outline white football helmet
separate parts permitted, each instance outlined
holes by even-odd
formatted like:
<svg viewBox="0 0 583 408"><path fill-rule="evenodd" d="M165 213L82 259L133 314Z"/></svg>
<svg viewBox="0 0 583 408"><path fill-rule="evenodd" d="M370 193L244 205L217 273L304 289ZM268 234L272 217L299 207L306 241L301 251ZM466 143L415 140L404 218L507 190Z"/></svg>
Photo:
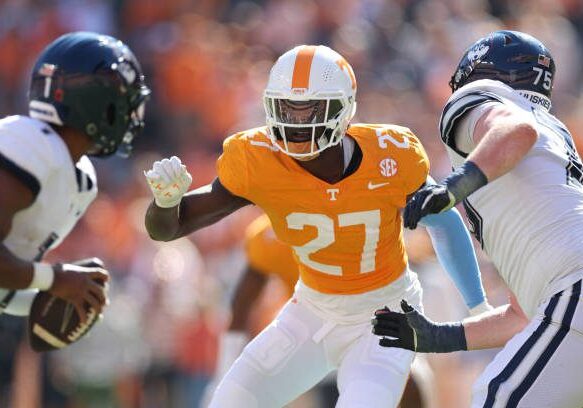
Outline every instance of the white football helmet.
<svg viewBox="0 0 583 408"><path fill-rule="evenodd" d="M264 92L264 103L268 132L273 144L285 153L299 160L309 160L315 157L326 148L336 145L341 141L356 110L356 80L352 68L340 54L325 46L314 46L300 45L285 53L279 58L271 69L267 86Z"/></svg>

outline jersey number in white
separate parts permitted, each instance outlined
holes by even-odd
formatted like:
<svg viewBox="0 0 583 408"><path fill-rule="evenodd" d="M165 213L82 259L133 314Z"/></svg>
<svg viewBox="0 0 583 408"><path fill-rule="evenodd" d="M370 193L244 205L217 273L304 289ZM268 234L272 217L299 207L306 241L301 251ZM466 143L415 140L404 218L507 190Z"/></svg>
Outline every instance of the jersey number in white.
<svg viewBox="0 0 583 408"><path fill-rule="evenodd" d="M552 82L552 73L539 67L534 67L532 68L537 74L537 75L533 83L534 85L538 85L541 81L542 80L543 81L542 85L545 90L551 90Z"/></svg>
<svg viewBox="0 0 583 408"><path fill-rule="evenodd" d="M317 228L317 237L301 246L292 246L300 261L305 265L320 272L338 276L342 275L342 266L324 264L311 259L310 255L333 244L335 240L334 227L334 220L326 215L295 212L290 214L286 217L288 228L296 230L302 230L307 226L312 226ZM381 219L380 214L380 210L367 211L338 214L338 223L339 227L343 227L363 224L365 228L365 238L360 265L360 273L365 273L374 271L377 246L379 239L380 223Z"/></svg>

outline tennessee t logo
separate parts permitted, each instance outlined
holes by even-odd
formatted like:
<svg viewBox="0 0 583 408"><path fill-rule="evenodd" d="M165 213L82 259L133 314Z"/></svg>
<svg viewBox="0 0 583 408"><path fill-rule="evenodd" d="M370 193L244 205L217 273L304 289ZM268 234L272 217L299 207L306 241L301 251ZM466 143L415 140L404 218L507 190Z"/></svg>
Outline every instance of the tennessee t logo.
<svg viewBox="0 0 583 408"><path fill-rule="evenodd" d="M335 189L328 189L326 190L327 192L330 196L330 201L336 201L337 199L336 197L339 192L339 189L337 188L333 188Z"/></svg>
<svg viewBox="0 0 583 408"><path fill-rule="evenodd" d="M350 77L351 81L351 86L353 90L356 90L356 80L355 75L351 67L348 63L344 58L342 58L338 60L337 59L336 63L341 69L346 71Z"/></svg>

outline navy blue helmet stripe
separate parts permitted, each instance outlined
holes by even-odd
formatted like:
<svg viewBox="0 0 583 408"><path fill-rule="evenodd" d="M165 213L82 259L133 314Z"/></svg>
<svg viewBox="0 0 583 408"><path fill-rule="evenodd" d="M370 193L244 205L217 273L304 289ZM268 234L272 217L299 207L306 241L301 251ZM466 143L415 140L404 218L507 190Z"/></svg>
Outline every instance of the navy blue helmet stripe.
<svg viewBox="0 0 583 408"><path fill-rule="evenodd" d="M516 389L511 394L506 407L517 407L520 401L538 377L550 359L570 330L571 323L581 294L581 280L573 284L573 290L567 307L560 327L558 331L547 346L526 376Z"/></svg>
<svg viewBox="0 0 583 408"><path fill-rule="evenodd" d="M543 320L534 332L529 337L502 371L501 373L491 380L488 386L488 391L486 400L483 408L493 408L496 399L496 395L501 385L510 378L522 362L526 356L549 326L552 319L553 313L563 292L563 290L552 297L544 312L544 316Z"/></svg>

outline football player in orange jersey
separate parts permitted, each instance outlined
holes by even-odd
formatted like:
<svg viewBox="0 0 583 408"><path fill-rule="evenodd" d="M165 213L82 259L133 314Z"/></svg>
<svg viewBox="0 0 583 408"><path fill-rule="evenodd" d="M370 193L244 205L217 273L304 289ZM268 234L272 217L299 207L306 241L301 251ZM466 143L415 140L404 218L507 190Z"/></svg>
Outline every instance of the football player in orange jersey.
<svg viewBox="0 0 583 408"><path fill-rule="evenodd" d="M249 323L252 317L254 307L267 285L270 276L276 276L283 283L285 294L289 299L293 294L295 285L299 277L298 267L293 257L293 249L276 238L268 216L264 214L254 220L246 229L244 245L247 263L244 273L237 285L231 304L231 321L227 331L221 336L215 378L205 393L209 401L212 393L222 378L250 340L249 336L256 328L251 329ZM426 365L415 365L404 392L400 407L422 408L423 404L423 391L418 384L427 375L432 375L421 371L431 370ZM331 381L325 380L321 385L319 396L328 404L324 406L332 406L337 398L337 391L333 390Z"/></svg>
<svg viewBox="0 0 583 408"><path fill-rule="evenodd" d="M264 95L267 125L235 134L225 140L223 153L217 163L218 179L185 195L193 179L177 157L157 161L145 174L155 199L146 213L146 225L151 238L163 241L173 240L216 222L239 208L253 203L261 207L269 217L277 237L293 248L300 274L293 296L270 325L249 343L218 386L210 407L282 407L311 387L332 370L337 369L340 396L336 407L395 407L401 397L414 355L413 351L381 347L370 329L370 315L381 305L397 308L401 297L421 308L421 288L416 276L409 268L403 242L401 211L407 198L427 182L429 167L427 156L415 135L405 127L381 124L349 124L355 113L356 80L352 68L342 56L325 46L298 46L282 55L272 68ZM423 219L433 239L436 253L464 297L466 303L475 313L489 307L485 298L472 244L458 212L451 210Z"/></svg>

